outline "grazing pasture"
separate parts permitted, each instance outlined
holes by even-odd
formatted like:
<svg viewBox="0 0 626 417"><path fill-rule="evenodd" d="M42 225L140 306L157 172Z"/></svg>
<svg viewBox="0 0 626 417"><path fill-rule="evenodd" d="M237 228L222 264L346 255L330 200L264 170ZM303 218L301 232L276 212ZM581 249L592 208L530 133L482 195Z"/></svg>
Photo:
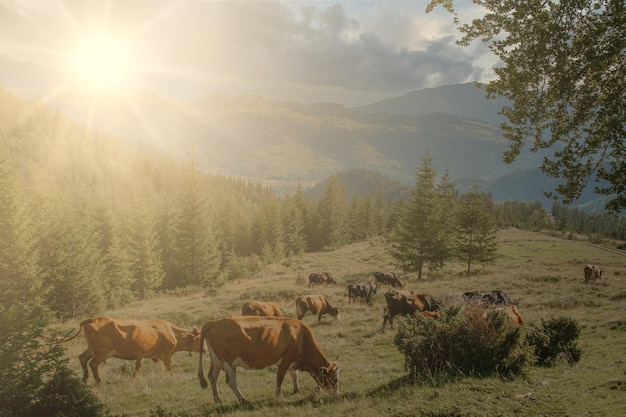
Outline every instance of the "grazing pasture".
<svg viewBox="0 0 626 417"><path fill-rule="evenodd" d="M465 277L466 265L450 262L442 269L418 282L415 274L403 274L395 268L382 239L375 239L348 246L336 251L302 255L268 267L262 274L229 283L209 294L202 293L162 296L102 313L114 317L161 318L187 328L211 319L240 314L242 304L249 299L277 302L286 317L296 317L295 306L288 307L297 296L309 293L308 276L313 271L330 271L339 285L315 288L317 293L325 295L341 312L339 320L323 319L319 324L316 315L306 315L303 319L312 329L321 348L329 359L339 358L339 396L315 397L315 381L306 374L299 377L303 393L293 394L290 377L283 382L284 403L275 397L276 365L261 371L238 369L238 384L254 406L241 406L230 389L222 389L223 404L215 404L210 390L201 390L197 376L198 354L177 353L173 357L173 370L168 374L161 364L145 361L140 374L132 380L133 362L111 358L100 366L103 383L91 388L113 414L131 416L248 416L287 415L294 417L317 415L373 417L388 416L622 416L626 407L626 256L594 247L582 240L576 241L511 228L500 231L497 262L482 269L475 265L472 277ZM465 378L435 386L409 384L403 367L404 359L394 344L395 331L382 332L385 287L381 287L370 304L349 304L344 292L347 284L372 280L374 272L379 270L399 272L405 289L432 294L448 304L460 304L465 291L499 289L518 301L525 329L538 325L542 319L564 315L578 320L583 327L578 344L582 350L581 360L573 365L559 364L555 367L529 367L527 375L511 380L500 378ZM83 375L77 357L85 348L84 338L78 337L65 345L70 367L77 376ZM603 280L583 285L583 266L592 263L604 269ZM54 330L70 332L82 319L56 324ZM205 355L204 369L208 370L209 362ZM222 374L220 384L227 388Z"/></svg>

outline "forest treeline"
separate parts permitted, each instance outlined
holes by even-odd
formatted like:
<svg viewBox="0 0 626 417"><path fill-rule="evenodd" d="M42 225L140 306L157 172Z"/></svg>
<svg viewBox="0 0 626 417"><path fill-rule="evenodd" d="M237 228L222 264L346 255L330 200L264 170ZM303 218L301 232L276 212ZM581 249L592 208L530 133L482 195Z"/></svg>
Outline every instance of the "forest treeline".
<svg viewBox="0 0 626 417"><path fill-rule="evenodd" d="M313 196L301 187L281 197L262 184L203 172L197 167L193 153L183 162L153 149L141 148L112 137L90 132L40 104L23 100L0 89L0 307L5 310L21 300L50 309L59 318L86 316L164 291L183 291L189 288L213 288L227 281L256 274L268 262L280 261L306 251L330 250L352 242L391 233L406 215L410 192L399 193L396 199L385 193L385 182L375 173L370 174L371 192L349 192L340 182L348 175L364 177L362 170L344 172L327 180L319 196ZM593 235L597 238L626 239L626 222L623 217L586 213L556 205L549 214L539 203L511 202L495 204L489 195L481 195L479 209L488 214L490 227L509 225L536 230L545 229ZM465 193L455 193L441 209L443 219L459 220L458 208L477 203L477 188ZM444 258L449 259L468 249L448 238L451 247ZM443 231L457 237L460 229L455 223Z"/></svg>

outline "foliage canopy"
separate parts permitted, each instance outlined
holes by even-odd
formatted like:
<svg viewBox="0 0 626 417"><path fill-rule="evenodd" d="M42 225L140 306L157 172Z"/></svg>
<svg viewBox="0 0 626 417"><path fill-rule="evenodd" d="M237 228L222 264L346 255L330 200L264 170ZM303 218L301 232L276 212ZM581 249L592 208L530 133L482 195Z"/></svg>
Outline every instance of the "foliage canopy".
<svg viewBox="0 0 626 417"><path fill-rule="evenodd" d="M587 0L565 1L514 0L505 2L497 0L471 0L475 4L485 9L484 17L463 24L455 13L452 0L432 0L427 7L427 13L439 4L455 15L455 24L464 36L459 43L465 47L478 38L486 43L503 64L493 69L497 77L486 86L488 98L504 97L510 100L510 105L503 108L502 113L509 121L503 124L504 135L512 142L504 155L505 162L509 163L515 160L529 141L533 142L529 150L551 149L554 154L543 159L542 170L549 175L562 181L549 196L562 198L564 204L574 201L591 181L596 181L595 192L608 196L606 209L616 212L626 208L626 108L626 13L623 0Z"/></svg>

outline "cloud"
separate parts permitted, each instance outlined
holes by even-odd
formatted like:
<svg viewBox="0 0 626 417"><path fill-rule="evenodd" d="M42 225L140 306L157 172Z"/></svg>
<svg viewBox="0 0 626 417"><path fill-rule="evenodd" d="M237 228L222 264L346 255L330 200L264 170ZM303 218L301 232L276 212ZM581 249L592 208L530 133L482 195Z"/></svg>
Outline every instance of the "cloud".
<svg viewBox="0 0 626 417"><path fill-rule="evenodd" d="M421 88L480 79L489 73L486 47L461 48L454 43L458 37L451 25L452 16L435 13L425 15L425 2L357 2L349 1L325 2L292 1L288 2L254 1L129 0L104 2L92 0L32 0L17 2L0 0L0 53L46 65L58 66L65 49L76 38L91 30L109 30L130 38L135 56L137 82L150 83L181 81L184 85L197 83L196 92L214 89L222 85L252 85L256 83L276 86L281 84L337 88L356 91L382 91L400 93Z"/></svg>

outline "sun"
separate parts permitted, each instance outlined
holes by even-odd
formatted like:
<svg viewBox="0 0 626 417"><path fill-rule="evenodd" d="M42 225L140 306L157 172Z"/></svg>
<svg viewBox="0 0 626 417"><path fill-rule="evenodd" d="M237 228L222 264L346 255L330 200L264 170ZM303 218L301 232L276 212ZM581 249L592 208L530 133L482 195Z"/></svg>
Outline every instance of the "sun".
<svg viewBox="0 0 626 417"><path fill-rule="evenodd" d="M126 87L131 70L133 54L129 43L123 39L105 34L96 34L82 39L76 46L71 56L70 64L75 80L82 86L92 90L107 90L113 88Z"/></svg>

